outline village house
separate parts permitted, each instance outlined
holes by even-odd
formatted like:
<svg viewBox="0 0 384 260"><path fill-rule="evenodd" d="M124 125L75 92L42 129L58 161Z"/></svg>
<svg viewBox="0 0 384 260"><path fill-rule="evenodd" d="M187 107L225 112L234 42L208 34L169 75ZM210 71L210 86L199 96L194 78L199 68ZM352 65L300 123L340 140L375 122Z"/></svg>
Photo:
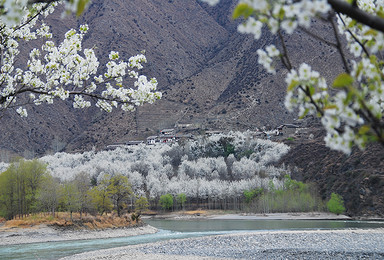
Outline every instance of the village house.
<svg viewBox="0 0 384 260"><path fill-rule="evenodd" d="M149 136L148 138L147 136L146 143L149 145L153 145L159 142L158 136Z"/></svg>
<svg viewBox="0 0 384 260"><path fill-rule="evenodd" d="M159 138L158 139L160 143L171 143L176 142L176 137L173 135L161 135L157 137Z"/></svg>
<svg viewBox="0 0 384 260"><path fill-rule="evenodd" d="M160 131L160 135L165 135L170 136L168 135L175 136L175 129L164 129Z"/></svg>
<svg viewBox="0 0 384 260"><path fill-rule="evenodd" d="M280 135L285 135L283 136L289 137L294 136L296 133L298 128L300 128L300 126L292 124L283 124L276 128L278 131L279 129Z"/></svg>

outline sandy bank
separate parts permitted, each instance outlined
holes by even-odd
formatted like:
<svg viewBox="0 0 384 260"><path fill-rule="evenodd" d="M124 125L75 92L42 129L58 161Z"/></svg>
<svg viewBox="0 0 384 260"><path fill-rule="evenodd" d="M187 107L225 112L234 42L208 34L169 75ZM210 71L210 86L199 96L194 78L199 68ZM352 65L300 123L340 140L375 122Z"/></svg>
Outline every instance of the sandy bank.
<svg viewBox="0 0 384 260"><path fill-rule="evenodd" d="M208 218L211 219L223 219L244 220L350 220L351 218L347 216L343 215L338 215L330 213L322 212L313 212L309 213L282 213L260 214L235 214L215 215Z"/></svg>
<svg viewBox="0 0 384 260"><path fill-rule="evenodd" d="M49 242L58 241L77 240L94 239L118 237L134 236L139 235L156 233L158 230L152 226L146 225L140 227L108 229L95 231L87 230L72 231L66 230L67 231L58 230L43 224L41 225L29 228L12 228L0 227L0 245L7 245L31 243Z"/></svg>
<svg viewBox="0 0 384 260"><path fill-rule="evenodd" d="M281 213L259 214L246 213L230 214L212 214L208 210L206 214L183 214L182 212L166 214L162 214L151 216L142 216L143 219L206 219L210 219L233 220L351 220L351 218L347 216L343 215L338 215L330 213L324 212L320 212L286 213Z"/></svg>

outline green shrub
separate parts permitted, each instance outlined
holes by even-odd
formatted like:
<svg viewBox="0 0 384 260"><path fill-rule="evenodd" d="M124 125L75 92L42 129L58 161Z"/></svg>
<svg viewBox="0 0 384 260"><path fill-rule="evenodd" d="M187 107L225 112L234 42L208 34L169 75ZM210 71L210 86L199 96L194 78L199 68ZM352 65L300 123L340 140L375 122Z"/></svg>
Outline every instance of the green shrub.
<svg viewBox="0 0 384 260"><path fill-rule="evenodd" d="M173 205L173 196L170 194L167 194L160 196L160 200L159 202L162 208L165 209L171 209Z"/></svg>
<svg viewBox="0 0 384 260"><path fill-rule="evenodd" d="M344 213L345 211L344 202L342 198L343 197L338 194L332 192L330 200L327 203L327 207L330 212L338 215Z"/></svg>
<svg viewBox="0 0 384 260"><path fill-rule="evenodd" d="M243 194L245 198L245 202L248 204L251 203L253 199L257 197L263 193L263 188L258 188L256 189L249 190L245 190L244 189Z"/></svg>
<svg viewBox="0 0 384 260"><path fill-rule="evenodd" d="M182 208L184 208L186 200L187 200L186 195L185 193L181 193L179 194L178 194L176 198L177 202L180 206Z"/></svg>

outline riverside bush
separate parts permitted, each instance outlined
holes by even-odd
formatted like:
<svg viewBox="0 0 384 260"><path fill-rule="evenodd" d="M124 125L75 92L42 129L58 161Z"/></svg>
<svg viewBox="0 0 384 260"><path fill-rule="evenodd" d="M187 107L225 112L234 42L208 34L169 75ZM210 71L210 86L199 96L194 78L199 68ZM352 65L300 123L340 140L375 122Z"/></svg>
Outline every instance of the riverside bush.
<svg viewBox="0 0 384 260"><path fill-rule="evenodd" d="M171 209L173 205L173 196L170 194L166 194L161 196L160 195L160 199L159 202L161 206L164 210L169 209Z"/></svg>
<svg viewBox="0 0 384 260"><path fill-rule="evenodd" d="M182 208L180 209L184 209L185 204L187 200L186 194L185 193L182 193L178 194L176 198L177 202L177 204Z"/></svg>
<svg viewBox="0 0 384 260"><path fill-rule="evenodd" d="M288 174L284 178L284 185L278 189L274 187L273 183L270 183L270 187L269 190L263 190L254 196L249 208L250 211L261 213L288 212L305 212L318 211L324 209L323 203L316 192L313 186L299 181L292 180ZM250 191L244 192L246 202L249 201L251 195Z"/></svg>
<svg viewBox="0 0 384 260"><path fill-rule="evenodd" d="M334 193L332 193L331 196L330 200L327 203L327 207L329 211L330 212L338 215L344 213L345 211L344 202L341 195Z"/></svg>
<svg viewBox="0 0 384 260"><path fill-rule="evenodd" d="M251 203L252 200L256 197L263 193L263 189L262 188L258 188L258 189L249 190L245 190L243 193L245 198L245 202L248 204Z"/></svg>

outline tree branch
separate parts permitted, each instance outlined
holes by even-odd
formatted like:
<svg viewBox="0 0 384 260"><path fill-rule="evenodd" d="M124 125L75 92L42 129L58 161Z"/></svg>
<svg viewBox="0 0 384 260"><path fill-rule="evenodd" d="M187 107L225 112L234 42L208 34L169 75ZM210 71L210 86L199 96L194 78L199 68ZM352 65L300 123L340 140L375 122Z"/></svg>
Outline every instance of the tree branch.
<svg viewBox="0 0 384 260"><path fill-rule="evenodd" d="M340 38L339 37L338 31L334 20L334 15L328 17L330 23L331 23L334 33L334 34L336 41L336 47L338 50L342 60L343 64L345 68L345 70L349 75L351 72L349 68L348 63L346 59L346 57L344 53Z"/></svg>
<svg viewBox="0 0 384 260"><path fill-rule="evenodd" d="M359 22L384 33L384 19L374 15L372 15L363 11L356 6L350 4L345 1L341 0L328 0L328 2L336 12L344 14Z"/></svg>
<svg viewBox="0 0 384 260"><path fill-rule="evenodd" d="M53 2L57 2L60 0L29 0L28 3L29 4L31 5L37 3L45 3L49 4Z"/></svg>
<svg viewBox="0 0 384 260"><path fill-rule="evenodd" d="M370 56L369 53L364 44L359 41L356 36L352 33L350 29L347 29L347 31L354 40L359 44L363 51L368 57ZM345 21L344 21L339 13L337 15L338 17L342 22L345 27L346 27Z"/></svg>
<svg viewBox="0 0 384 260"><path fill-rule="evenodd" d="M329 41L314 33L304 27L300 26L299 27L300 31L301 30L310 36L330 46L337 48L337 44L334 43Z"/></svg>
<svg viewBox="0 0 384 260"><path fill-rule="evenodd" d="M283 49L283 54L282 52L281 60L283 64L289 72L292 68L293 68L289 58L288 55L287 49L286 45L284 41L283 35L280 28L279 27L278 33Z"/></svg>
<svg viewBox="0 0 384 260"><path fill-rule="evenodd" d="M132 100L126 101L111 97L104 97L101 95L96 94L92 93L87 93L83 91L69 91L68 95L72 96L77 95L81 95L85 96L99 100L110 101L115 101L121 104L132 104L133 102ZM8 96L9 97L15 97L23 93L32 93L42 95L46 95L51 96L55 98L57 98L57 96L52 95L49 91L45 91L40 89L26 88L22 88L17 91L17 92L13 94ZM1 97L0 100L0 104L4 103L5 102L7 97Z"/></svg>

